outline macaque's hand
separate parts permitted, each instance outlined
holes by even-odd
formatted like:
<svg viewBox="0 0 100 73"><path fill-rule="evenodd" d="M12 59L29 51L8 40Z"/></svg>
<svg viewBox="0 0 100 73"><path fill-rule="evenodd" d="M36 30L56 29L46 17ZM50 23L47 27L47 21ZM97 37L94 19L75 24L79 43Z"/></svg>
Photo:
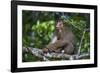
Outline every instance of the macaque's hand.
<svg viewBox="0 0 100 73"><path fill-rule="evenodd" d="M47 53L49 50L46 48L44 48L43 51L45 53Z"/></svg>

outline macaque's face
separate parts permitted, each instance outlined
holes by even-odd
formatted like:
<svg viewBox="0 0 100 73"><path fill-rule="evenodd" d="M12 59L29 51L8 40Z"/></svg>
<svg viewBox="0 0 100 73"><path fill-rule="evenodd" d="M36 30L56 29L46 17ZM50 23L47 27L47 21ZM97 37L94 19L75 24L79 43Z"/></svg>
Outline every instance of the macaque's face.
<svg viewBox="0 0 100 73"><path fill-rule="evenodd" d="M56 29L61 30L63 27L63 22L62 21L58 21L56 25Z"/></svg>

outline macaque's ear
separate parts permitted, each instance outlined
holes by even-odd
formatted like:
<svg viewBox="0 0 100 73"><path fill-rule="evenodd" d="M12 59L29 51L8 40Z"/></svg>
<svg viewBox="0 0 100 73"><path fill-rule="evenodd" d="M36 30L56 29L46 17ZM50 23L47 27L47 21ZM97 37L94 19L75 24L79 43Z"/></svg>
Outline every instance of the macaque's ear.
<svg viewBox="0 0 100 73"><path fill-rule="evenodd" d="M65 24L64 25L68 27L70 27L72 24L67 21L63 23Z"/></svg>

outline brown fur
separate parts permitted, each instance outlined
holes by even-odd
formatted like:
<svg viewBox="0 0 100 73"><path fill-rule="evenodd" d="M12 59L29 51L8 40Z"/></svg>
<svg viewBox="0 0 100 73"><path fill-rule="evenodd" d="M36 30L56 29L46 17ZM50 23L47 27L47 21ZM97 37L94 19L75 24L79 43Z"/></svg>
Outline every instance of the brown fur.
<svg viewBox="0 0 100 73"><path fill-rule="evenodd" d="M64 50L64 53L69 54L73 54L74 52L75 46L74 48L75 42L75 37L71 30L70 30L69 26L65 25L64 26L61 31L60 33L57 29L56 31L57 41L56 39L55 43L48 44L45 49L43 49L44 52L48 52L48 51L51 52L61 52L61 50ZM47 50L47 49L48 49L49 50ZM46 50L46 51L45 51L45 50Z"/></svg>

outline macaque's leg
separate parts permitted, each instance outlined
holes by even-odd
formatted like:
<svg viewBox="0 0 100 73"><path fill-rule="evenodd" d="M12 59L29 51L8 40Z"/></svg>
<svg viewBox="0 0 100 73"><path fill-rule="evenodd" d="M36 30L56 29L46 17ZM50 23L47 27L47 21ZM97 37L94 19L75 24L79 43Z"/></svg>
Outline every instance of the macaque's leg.
<svg viewBox="0 0 100 73"><path fill-rule="evenodd" d="M72 43L68 44L65 48L64 46L64 53L69 54L73 54L74 52L74 47Z"/></svg>
<svg viewBox="0 0 100 73"><path fill-rule="evenodd" d="M61 53L62 48L57 48L59 49L55 50L55 53Z"/></svg>
<svg viewBox="0 0 100 73"><path fill-rule="evenodd" d="M46 49L47 47L50 51L54 51L62 47L67 44L68 41L62 40L57 40L55 43L47 45L47 46Z"/></svg>

